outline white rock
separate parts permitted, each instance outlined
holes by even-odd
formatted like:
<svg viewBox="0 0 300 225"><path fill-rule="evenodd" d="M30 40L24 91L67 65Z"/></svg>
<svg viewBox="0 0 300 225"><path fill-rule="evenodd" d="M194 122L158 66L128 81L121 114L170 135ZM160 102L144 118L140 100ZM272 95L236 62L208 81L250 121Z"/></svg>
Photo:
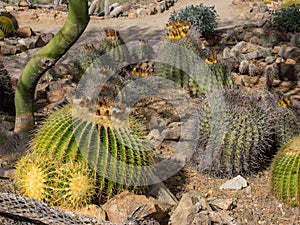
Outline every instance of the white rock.
<svg viewBox="0 0 300 225"><path fill-rule="evenodd" d="M221 185L219 189L222 190L222 189L226 189L239 190L248 186L247 181L241 176L239 175L237 176L232 179L227 181L223 184Z"/></svg>

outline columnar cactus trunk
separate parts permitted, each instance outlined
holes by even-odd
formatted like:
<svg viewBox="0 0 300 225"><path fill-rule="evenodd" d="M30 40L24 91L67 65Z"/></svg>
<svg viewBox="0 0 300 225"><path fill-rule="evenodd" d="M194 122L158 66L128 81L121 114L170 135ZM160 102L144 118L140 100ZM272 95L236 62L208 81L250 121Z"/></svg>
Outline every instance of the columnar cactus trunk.
<svg viewBox="0 0 300 225"><path fill-rule="evenodd" d="M35 55L28 63L23 72L17 85L15 101L16 111L15 133L27 133L28 131L33 129L34 123L34 94L37 83L41 76L61 58L66 52L78 39L85 29L89 21L88 10L88 2L85 0L69 0L69 11L66 22L63 27L48 44Z"/></svg>

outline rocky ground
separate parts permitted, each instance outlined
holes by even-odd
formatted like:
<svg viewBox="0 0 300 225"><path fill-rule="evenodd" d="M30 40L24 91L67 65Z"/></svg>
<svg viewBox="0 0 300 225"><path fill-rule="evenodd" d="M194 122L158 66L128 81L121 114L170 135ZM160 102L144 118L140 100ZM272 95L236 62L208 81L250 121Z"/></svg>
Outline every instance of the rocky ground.
<svg viewBox="0 0 300 225"><path fill-rule="evenodd" d="M220 20L218 28L219 32L215 37L207 38L201 38L202 44L216 50L219 56L227 63L239 85L245 89L256 90L265 88L265 66L276 64L279 69L272 86L291 96L296 105L299 98L299 85L297 76L299 72L300 54L300 48L291 42L294 36L273 28L268 22L263 22L270 17L267 7L259 1L213 1L202 1L206 5L215 5ZM296 225L300 224L300 215L299 208L293 208L275 198L270 189L270 174L269 169L246 177L246 186L233 190L220 188L228 179L215 178L207 175L200 174L189 164L165 182L165 184L180 202L178 207L169 207L169 215L159 216L165 225L170 214L172 224L235 224ZM120 31L122 38L127 42L141 39L160 40L165 33L165 27L171 11L179 9L191 4L200 4L197 0L179 0L173 7L163 13L135 18L123 17L104 19L93 15L86 31L78 41L62 59L58 62L56 67L46 75L38 86L36 118L42 118L55 109L58 103L71 100L76 87L75 83L70 84L69 79L72 75L72 66L78 55L78 49L82 49L85 44L97 44L104 27L110 27ZM11 9L13 14L17 17L20 27L30 26L36 34L35 40L43 33L56 33L63 24L67 15L64 9L35 9L23 10L16 8ZM159 101L148 105L148 108L140 110L139 114L145 118L149 129L161 126L166 130L175 128L179 118L168 112L175 109L163 102ZM18 79L29 58L40 48L33 48L18 54L1 56L6 70L13 79ZM255 65L255 76L249 74L249 70L244 72L240 71L240 63L235 60L234 52L238 48L247 61ZM162 145L160 150L157 154L161 157L167 157L177 143L177 137L173 137ZM118 204L127 209L128 201L137 206L146 199L124 195ZM0 191L5 192L16 192L10 179L0 179ZM13 129L13 116L2 115L1 128L5 127L4 132ZM113 200L103 207L110 219L121 217L116 210L109 211L109 204L117 200ZM98 214L98 217L103 218L103 212L97 208L92 215ZM150 132L149 138L158 138L160 134ZM270 9L276 9L279 4L269 5ZM222 48L219 43L223 43Z"/></svg>

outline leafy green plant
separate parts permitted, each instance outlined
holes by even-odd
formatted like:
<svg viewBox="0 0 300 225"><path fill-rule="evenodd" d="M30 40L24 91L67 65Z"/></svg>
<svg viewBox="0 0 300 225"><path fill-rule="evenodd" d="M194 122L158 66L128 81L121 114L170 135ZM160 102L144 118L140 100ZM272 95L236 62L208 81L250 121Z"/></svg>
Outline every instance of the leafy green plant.
<svg viewBox="0 0 300 225"><path fill-rule="evenodd" d="M217 20L218 15L214 7L209 7L205 6L201 3L200 5L194 6L195 5L188 6L183 9L179 10L178 12L174 11L170 16L169 21L170 22L178 20L185 20L189 21L191 25L195 27L200 33L210 32L214 30L217 26L218 23Z"/></svg>
<svg viewBox="0 0 300 225"><path fill-rule="evenodd" d="M278 26L278 27L282 27L287 30L285 31L292 32L299 32L300 30L300 4L294 4L286 8L283 8L279 10L273 12L273 20L274 24Z"/></svg>

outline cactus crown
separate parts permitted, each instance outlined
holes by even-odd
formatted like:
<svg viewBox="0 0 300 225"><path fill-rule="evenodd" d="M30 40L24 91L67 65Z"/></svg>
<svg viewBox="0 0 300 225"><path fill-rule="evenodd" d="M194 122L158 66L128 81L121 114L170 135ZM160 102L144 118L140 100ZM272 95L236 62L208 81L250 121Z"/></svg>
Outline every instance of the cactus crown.
<svg viewBox="0 0 300 225"><path fill-rule="evenodd" d="M166 23L167 30L168 28L168 33L167 35L169 40L175 40L180 39L186 37L188 32L190 28L190 22L186 20L176 20L174 21L167 24Z"/></svg>
<svg viewBox="0 0 300 225"><path fill-rule="evenodd" d="M4 35L4 37L6 37L10 36L14 34L18 28L18 24L17 21L14 16L9 13L5 12L1 12L3 13L0 13L0 29Z"/></svg>
<svg viewBox="0 0 300 225"><path fill-rule="evenodd" d="M291 97L285 96L283 96L279 98L278 101L278 106L280 106L284 108L288 108L292 106L292 102L290 98Z"/></svg>

